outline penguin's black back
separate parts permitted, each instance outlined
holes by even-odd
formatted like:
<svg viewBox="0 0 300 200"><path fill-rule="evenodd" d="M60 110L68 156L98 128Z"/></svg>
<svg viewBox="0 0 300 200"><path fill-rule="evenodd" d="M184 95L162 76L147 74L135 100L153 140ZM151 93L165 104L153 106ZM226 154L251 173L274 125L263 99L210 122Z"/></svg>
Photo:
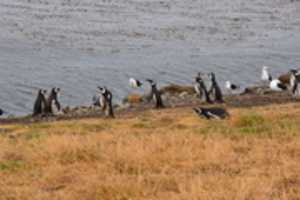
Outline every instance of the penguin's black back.
<svg viewBox="0 0 300 200"><path fill-rule="evenodd" d="M34 117L36 115L43 114L41 113L45 112L46 106L47 102L46 104L46 99L43 93L42 92L41 88L38 92L38 94L34 104L33 113Z"/></svg>
<svg viewBox="0 0 300 200"><path fill-rule="evenodd" d="M115 117L114 114L112 102L113 95L112 95L111 91L110 91L107 89L106 88L104 95L107 106L106 109L106 116L109 117L113 118Z"/></svg>
<svg viewBox="0 0 300 200"><path fill-rule="evenodd" d="M212 103L211 98L210 100L209 92L208 92L205 84L203 80L199 74L198 75L195 79L195 81L199 84L201 91L202 94L200 98L202 98L203 95L204 97L206 102L208 103Z"/></svg>
<svg viewBox="0 0 300 200"><path fill-rule="evenodd" d="M209 94L213 94L214 98L214 100L220 103L224 102L223 99L223 95L221 89L218 84L216 80L215 75L214 73L211 73L211 81L212 83L211 88L209 92Z"/></svg>
<svg viewBox="0 0 300 200"><path fill-rule="evenodd" d="M147 82L149 82L151 86L151 90L149 96L148 95L149 99L150 100L154 99L155 101L155 108L163 108L165 107L161 96L161 92L157 89L156 83L152 80L151 79L147 79Z"/></svg>
<svg viewBox="0 0 300 200"><path fill-rule="evenodd" d="M152 92L155 98L155 107L158 108L164 108L164 106L160 91L159 92L155 84L153 85L152 86Z"/></svg>
<svg viewBox="0 0 300 200"><path fill-rule="evenodd" d="M137 86L139 87L143 86L142 85L141 81L137 80L136 79L137 83Z"/></svg>
<svg viewBox="0 0 300 200"><path fill-rule="evenodd" d="M229 117L229 113L226 110L226 109L219 107L215 107L205 108L201 107L199 108L194 108L194 109L200 117L201 116L202 116L208 119L216 118L225 119L227 117Z"/></svg>
<svg viewBox="0 0 300 200"><path fill-rule="evenodd" d="M220 117L223 118L227 117L229 115L227 111L223 108L217 107L214 107L210 108L206 108L205 110L209 113L211 113Z"/></svg>

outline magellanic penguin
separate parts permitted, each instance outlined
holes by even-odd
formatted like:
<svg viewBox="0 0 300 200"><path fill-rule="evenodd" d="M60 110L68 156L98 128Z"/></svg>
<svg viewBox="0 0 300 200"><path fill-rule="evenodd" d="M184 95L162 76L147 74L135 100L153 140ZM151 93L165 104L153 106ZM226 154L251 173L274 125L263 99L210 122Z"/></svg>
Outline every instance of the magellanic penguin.
<svg viewBox="0 0 300 200"><path fill-rule="evenodd" d="M300 73L296 72L298 71L293 71L292 73L291 71L290 80L290 90L294 96L298 96L300 93L298 85L300 80Z"/></svg>
<svg viewBox="0 0 300 200"><path fill-rule="evenodd" d="M49 96L47 100L47 108L46 110L48 114L52 114L55 115L60 114L62 113L61 109L61 105L58 99L60 91L60 88L55 88L57 87L53 88L52 89Z"/></svg>
<svg viewBox="0 0 300 200"><path fill-rule="evenodd" d="M229 113L223 108L216 107L208 108L198 107L200 108L193 108L194 110L198 115L198 116L203 117L207 119L224 119L228 117L229 117Z"/></svg>
<svg viewBox="0 0 300 200"><path fill-rule="evenodd" d="M160 109L158 108L163 108L165 107L162 99L160 91L158 91L156 83L152 80L150 79L145 80L150 83L151 89L150 95L151 99L154 99L155 103L155 108Z"/></svg>
<svg viewBox="0 0 300 200"><path fill-rule="evenodd" d="M47 91L45 90L40 89L38 92L38 94L34 104L33 111L33 116L41 115L46 113L46 109L47 105L46 95Z"/></svg>
<svg viewBox="0 0 300 200"><path fill-rule="evenodd" d="M94 101L94 106L99 106L103 112L104 110L105 112L107 105L107 103L105 98L106 88L102 87L98 87L99 91L99 93Z"/></svg>
<svg viewBox="0 0 300 200"><path fill-rule="evenodd" d="M130 78L129 81L129 83L130 87L135 88L141 87L142 86L142 82L134 78Z"/></svg>
<svg viewBox="0 0 300 200"><path fill-rule="evenodd" d="M213 96L214 100L215 101L219 103L223 103L224 102L223 99L223 95L221 89L218 84L216 80L215 74L212 71L209 75L209 76L211 80L211 87L209 91L209 94Z"/></svg>
<svg viewBox="0 0 300 200"><path fill-rule="evenodd" d="M105 106L104 109L106 117L114 118L115 117L114 114L112 102L113 95L112 95L111 91L110 91L105 87L98 87L99 90L102 95L103 95L104 99L105 102L103 102Z"/></svg>
<svg viewBox="0 0 300 200"><path fill-rule="evenodd" d="M112 95L111 91L107 90L106 89L106 94L105 96L107 104L106 115L108 117L114 118L115 117L114 114L112 102L113 95Z"/></svg>
<svg viewBox="0 0 300 200"><path fill-rule="evenodd" d="M212 103L212 101L211 100L205 84L201 73L198 73L197 77L196 75L195 81L196 83L194 87L195 91L200 99L202 100L204 97L204 101L208 103Z"/></svg>
<svg viewBox="0 0 300 200"><path fill-rule="evenodd" d="M271 81L272 80L272 76L270 75L268 71L269 67L265 66L263 66L262 70L261 79L262 81L267 82Z"/></svg>
<svg viewBox="0 0 300 200"><path fill-rule="evenodd" d="M97 94L93 96L92 101L92 106L97 107L101 107L100 97L101 96Z"/></svg>

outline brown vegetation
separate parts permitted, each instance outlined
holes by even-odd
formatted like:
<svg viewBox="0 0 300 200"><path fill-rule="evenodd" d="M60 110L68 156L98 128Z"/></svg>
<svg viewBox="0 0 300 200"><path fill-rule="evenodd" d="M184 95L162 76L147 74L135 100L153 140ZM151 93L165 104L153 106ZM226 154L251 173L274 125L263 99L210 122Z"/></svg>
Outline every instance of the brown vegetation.
<svg viewBox="0 0 300 200"><path fill-rule="evenodd" d="M161 93L162 93L179 94L185 92L189 94L195 94L195 91L193 86L186 86L174 84L172 84L167 86L166 86L161 89L160 88Z"/></svg>
<svg viewBox="0 0 300 200"><path fill-rule="evenodd" d="M101 119L86 119L45 123L4 125L0 126L0 200L7 200L64 199L106 200L113 199L125 200L134 199L245 199L300 199L300 109L298 104L288 104L253 108L230 109L231 118L227 120L208 121L200 118L192 112L191 108L180 108L155 111L150 110L133 117L123 116L117 120Z"/></svg>

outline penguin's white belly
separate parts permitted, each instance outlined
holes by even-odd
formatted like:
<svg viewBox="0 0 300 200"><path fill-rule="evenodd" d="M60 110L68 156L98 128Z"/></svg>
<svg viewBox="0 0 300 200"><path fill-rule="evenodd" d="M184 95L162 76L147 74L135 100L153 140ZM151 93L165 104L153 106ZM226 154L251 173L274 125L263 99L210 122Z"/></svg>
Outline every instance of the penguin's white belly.
<svg viewBox="0 0 300 200"><path fill-rule="evenodd" d="M101 108L105 107L106 103L105 97L103 96L104 95L100 96L99 100L100 106Z"/></svg>
<svg viewBox="0 0 300 200"><path fill-rule="evenodd" d="M293 88L295 86L296 82L296 78L293 76L291 76L290 81L290 88Z"/></svg>
<svg viewBox="0 0 300 200"><path fill-rule="evenodd" d="M154 102L157 102L157 99L155 93L153 96Z"/></svg>
<svg viewBox="0 0 300 200"><path fill-rule="evenodd" d="M55 101L52 101L51 104L51 109L54 115L57 115L62 114L61 109L60 111L55 103Z"/></svg>
<svg viewBox="0 0 300 200"><path fill-rule="evenodd" d="M200 95L201 91L200 86L197 84L195 84L194 87L195 92L199 95Z"/></svg>

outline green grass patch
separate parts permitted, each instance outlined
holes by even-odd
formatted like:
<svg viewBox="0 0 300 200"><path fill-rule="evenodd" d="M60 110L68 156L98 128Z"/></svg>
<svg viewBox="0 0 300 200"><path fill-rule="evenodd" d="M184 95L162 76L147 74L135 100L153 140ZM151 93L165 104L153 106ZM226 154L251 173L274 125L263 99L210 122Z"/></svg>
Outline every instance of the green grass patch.
<svg viewBox="0 0 300 200"><path fill-rule="evenodd" d="M106 123L103 123L99 124L81 124L80 127L81 128L85 131L90 132L100 132L105 130L111 127L110 126L110 125Z"/></svg>
<svg viewBox="0 0 300 200"><path fill-rule="evenodd" d="M28 140L36 140L40 139L42 134L40 132L36 131L32 130L34 131L28 131L28 132L23 135L25 135L25 139Z"/></svg>
<svg viewBox="0 0 300 200"><path fill-rule="evenodd" d="M25 167L25 163L23 161L19 160L7 160L9 161L4 161L0 162L0 171L15 171L21 169Z"/></svg>
<svg viewBox="0 0 300 200"><path fill-rule="evenodd" d="M234 123L234 127L238 129L238 132L248 134L258 134L267 132L271 132L271 125L269 121L268 124L263 116L256 113L249 113L251 114L243 115L237 119L238 120Z"/></svg>

